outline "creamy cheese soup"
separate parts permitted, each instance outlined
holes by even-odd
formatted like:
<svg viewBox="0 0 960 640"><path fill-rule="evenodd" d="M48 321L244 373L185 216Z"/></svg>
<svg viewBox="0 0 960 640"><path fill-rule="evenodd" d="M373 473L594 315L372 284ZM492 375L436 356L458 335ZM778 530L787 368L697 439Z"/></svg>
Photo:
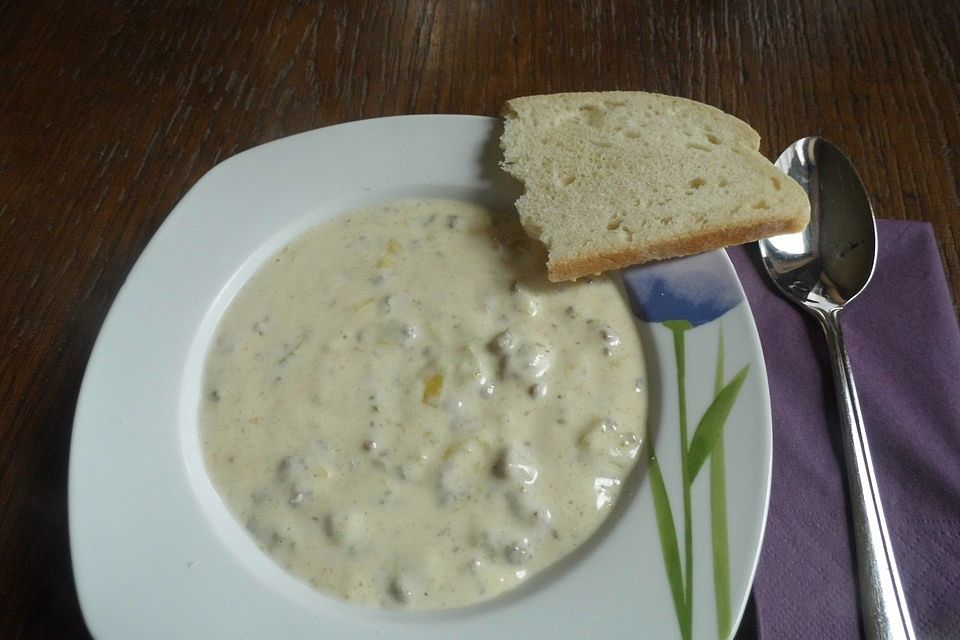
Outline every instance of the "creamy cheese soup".
<svg viewBox="0 0 960 640"><path fill-rule="evenodd" d="M320 590L357 603L390 608L439 609L475 604L515 587L574 550L592 534L610 512L622 483L637 459L645 427L644 369L637 329L618 283L604 277L572 284L549 284L542 247L527 238L514 219L462 201L408 200L357 211L307 231L270 259L248 282L223 315L206 362L200 429L207 470L224 501L269 556Z"/></svg>

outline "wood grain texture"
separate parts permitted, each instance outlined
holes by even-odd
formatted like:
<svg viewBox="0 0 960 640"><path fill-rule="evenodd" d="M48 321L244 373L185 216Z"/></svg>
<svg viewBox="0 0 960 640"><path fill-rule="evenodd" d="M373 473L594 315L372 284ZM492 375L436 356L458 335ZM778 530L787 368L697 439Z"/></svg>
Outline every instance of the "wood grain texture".
<svg viewBox="0 0 960 640"><path fill-rule="evenodd" d="M719 1L559 2L409 0L405 2L156 2L0 0L0 372L0 638L69 638L86 636L71 576L67 534L66 475L72 418L83 371L106 312L140 252L177 201L214 164L238 152L283 136L354 119L408 113L466 113L496 115L507 97L564 90L639 89L683 96L713 104L750 122L761 134L769 157L800 136L817 133L831 139L854 159L880 217L929 221L934 227L955 301L960 295L960 13L955 3L932 0Z"/></svg>

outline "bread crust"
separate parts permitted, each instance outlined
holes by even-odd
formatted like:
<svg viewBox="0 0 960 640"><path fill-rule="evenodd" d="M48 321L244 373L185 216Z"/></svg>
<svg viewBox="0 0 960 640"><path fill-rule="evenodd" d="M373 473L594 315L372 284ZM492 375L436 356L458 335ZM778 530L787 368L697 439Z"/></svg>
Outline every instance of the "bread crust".
<svg viewBox="0 0 960 640"><path fill-rule="evenodd" d="M566 260L552 260L548 262L548 279L552 282L573 281L583 277L594 276L606 271L618 269L651 261L696 254L722 247L731 246L751 242L767 237L803 231L806 226L792 219L767 223L736 226L700 234L690 234L638 247L629 247L616 251L601 252Z"/></svg>

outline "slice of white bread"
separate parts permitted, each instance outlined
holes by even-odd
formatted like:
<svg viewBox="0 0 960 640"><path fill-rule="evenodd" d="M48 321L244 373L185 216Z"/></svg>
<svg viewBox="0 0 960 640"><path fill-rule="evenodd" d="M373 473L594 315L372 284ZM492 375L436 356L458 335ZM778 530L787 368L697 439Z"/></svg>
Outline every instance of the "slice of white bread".
<svg viewBox="0 0 960 640"><path fill-rule="evenodd" d="M595 93L568 93L517 98L506 103L502 168L524 183L525 191L515 204L526 232L543 242L548 250L548 274L551 281L563 281L652 260L690 254L804 229L809 220L809 202L804 191L758 152L760 135L744 122L713 107L682 98L642 92L603 92Z"/></svg>

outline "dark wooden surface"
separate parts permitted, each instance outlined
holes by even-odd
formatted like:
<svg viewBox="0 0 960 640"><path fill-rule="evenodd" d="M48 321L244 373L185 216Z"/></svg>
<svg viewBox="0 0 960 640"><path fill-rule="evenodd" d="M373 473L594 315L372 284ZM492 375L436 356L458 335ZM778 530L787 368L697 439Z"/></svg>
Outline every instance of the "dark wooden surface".
<svg viewBox="0 0 960 640"><path fill-rule="evenodd" d="M73 413L84 368L99 328L123 280L159 224L188 189L217 162L252 146L317 127L361 118L410 113L463 113L497 115L504 100L518 95L569 90L638 89L685 96L717 106L751 123L764 136L763 150L770 158L799 136L816 133L832 139L855 160L880 217L929 221L934 227L954 298L960 295L960 9L944 0L657 2L507 2L416 0L405 2L169 2L0 0L0 445L0 638L69 638L86 636L71 573L67 531L66 476Z"/></svg>

